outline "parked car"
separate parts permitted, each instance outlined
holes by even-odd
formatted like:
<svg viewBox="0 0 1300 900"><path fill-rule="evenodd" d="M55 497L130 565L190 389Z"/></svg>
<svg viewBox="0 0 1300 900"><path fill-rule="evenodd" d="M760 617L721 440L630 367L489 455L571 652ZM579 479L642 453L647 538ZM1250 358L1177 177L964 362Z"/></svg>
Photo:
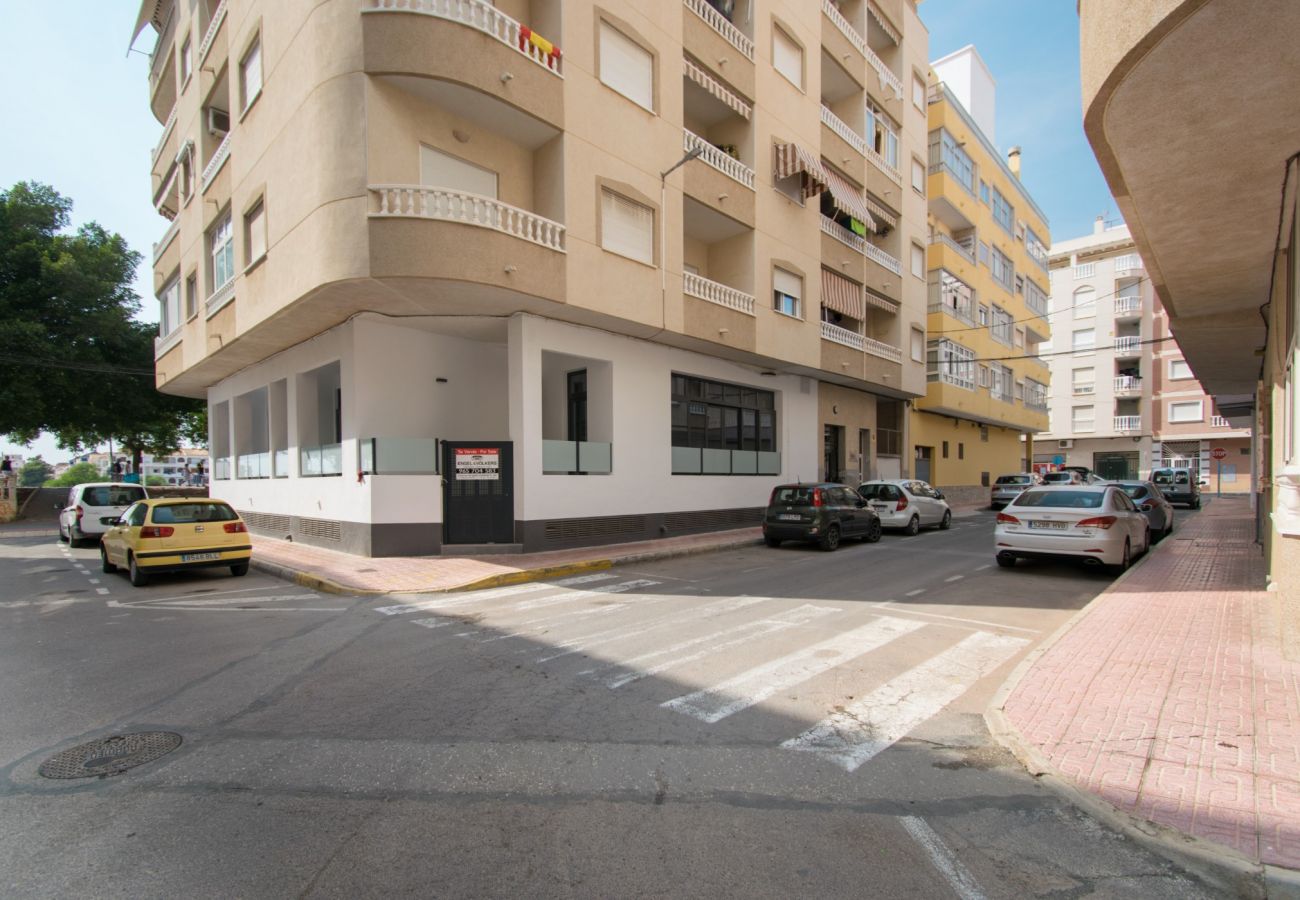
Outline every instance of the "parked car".
<svg viewBox="0 0 1300 900"><path fill-rule="evenodd" d="M1044 484L1102 484L1107 482L1096 474L1082 467L1068 467L1055 472L1045 473L1042 478Z"/></svg>
<svg viewBox="0 0 1300 900"><path fill-rule="evenodd" d="M1172 504L1155 484L1145 481L1126 481L1113 482L1123 490L1146 517L1150 526L1153 542L1158 543L1165 537L1172 533L1174 524L1174 510Z"/></svg>
<svg viewBox="0 0 1300 900"><path fill-rule="evenodd" d="M118 518L106 517L102 520L107 529L100 546L102 568L105 573L116 572L119 567L127 569L131 583L136 586L145 585L152 574L210 567L228 566L235 577L247 574L252 549L247 527L239 515L227 502L207 498L141 499Z"/></svg>
<svg viewBox="0 0 1300 900"><path fill-rule="evenodd" d="M71 487L65 506L60 510L58 527L60 540L74 544L80 541L99 539L109 528L100 521L106 517L118 518L133 503L147 498L147 492L141 485L115 482L87 483Z"/></svg>
<svg viewBox="0 0 1300 900"><path fill-rule="evenodd" d="M907 535L915 535L922 526L936 526L942 529L950 528L951 521L951 511L942 493L923 481L905 479L867 481L858 488L858 493L867 500L879 516L883 527L902 529Z"/></svg>
<svg viewBox="0 0 1300 900"><path fill-rule="evenodd" d="M1189 468L1153 468L1150 481L1164 494L1170 503L1183 504L1192 509L1199 509L1201 505L1199 481Z"/></svg>
<svg viewBox="0 0 1300 900"><path fill-rule="evenodd" d="M816 542L825 551L834 551L844 538L860 538L867 543L879 541L882 533L880 519L863 498L847 485L823 482L808 484L801 483L781 485L773 489L764 515L762 528L765 542L771 547L776 547L786 540Z"/></svg>
<svg viewBox="0 0 1300 900"><path fill-rule="evenodd" d="M1003 507L1027 488L1042 483L1041 477L1034 473L1019 473L1010 475L1002 475L997 477L990 493L990 507L995 510Z"/></svg>
<svg viewBox="0 0 1300 900"><path fill-rule="evenodd" d="M1107 564L1119 571L1126 571L1133 558L1149 550L1151 532L1147 519L1121 487L1112 484L1072 485L1058 486L1045 485L1024 491L998 515L995 530L996 562L1003 567L1012 567L1020 558L1076 558L1092 565Z"/></svg>

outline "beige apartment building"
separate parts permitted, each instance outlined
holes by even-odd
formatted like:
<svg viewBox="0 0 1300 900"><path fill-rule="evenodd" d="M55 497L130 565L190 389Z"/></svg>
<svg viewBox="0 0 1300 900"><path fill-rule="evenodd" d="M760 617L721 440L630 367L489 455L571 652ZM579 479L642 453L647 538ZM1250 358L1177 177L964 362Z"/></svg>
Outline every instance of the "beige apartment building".
<svg viewBox="0 0 1300 900"><path fill-rule="evenodd" d="M906 351L924 331L926 281L900 262L925 241L926 198L910 167L925 158L927 37L912 0L695 0L649 4L618 0L328 0L310 5L259 0L146 0L136 29L157 34L149 70L149 103L163 130L153 158L154 204L169 223L152 256L162 322L156 348L158 388L209 402L212 493L232 500L255 530L373 555L433 553L488 544L534 550L752 524L775 483L907 471L904 402L925 393L925 359Z"/></svg>
<svg viewBox="0 0 1300 900"><path fill-rule="evenodd" d="M1046 472L1063 465L1086 465L1104 478L1146 479L1155 467L1191 468L1212 492L1247 493L1251 490L1251 430L1223 418L1196 378L1169 327L1169 317L1160 303L1127 224L1108 225L1099 217L1091 234L1058 242L1051 247L1051 313L1059 338L1050 345L1047 359L1052 371L1050 402L1051 428L1037 442L1034 464ZM1222 461L1214 458L1216 448L1226 452Z"/></svg>

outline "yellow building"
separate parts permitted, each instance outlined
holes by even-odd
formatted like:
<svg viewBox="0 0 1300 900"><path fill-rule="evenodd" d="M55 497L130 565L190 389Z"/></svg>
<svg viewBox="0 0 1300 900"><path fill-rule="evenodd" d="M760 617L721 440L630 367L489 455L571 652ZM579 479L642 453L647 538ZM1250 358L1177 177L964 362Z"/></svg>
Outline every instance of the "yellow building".
<svg viewBox="0 0 1300 900"><path fill-rule="evenodd" d="M932 63L928 102L929 146L928 172L929 242L924 258L929 294L926 344L927 394L913 405L910 422L914 476L938 485L955 501L983 499L997 475L1027 470L1034 432L1046 430L1049 369L1038 356L1038 346L1051 338L1047 318L1049 237L1046 218L1019 180L1020 148L1012 148L1004 162L994 142L994 82L973 46ZM923 351L913 343L914 359ZM914 255L913 269L923 262Z"/></svg>

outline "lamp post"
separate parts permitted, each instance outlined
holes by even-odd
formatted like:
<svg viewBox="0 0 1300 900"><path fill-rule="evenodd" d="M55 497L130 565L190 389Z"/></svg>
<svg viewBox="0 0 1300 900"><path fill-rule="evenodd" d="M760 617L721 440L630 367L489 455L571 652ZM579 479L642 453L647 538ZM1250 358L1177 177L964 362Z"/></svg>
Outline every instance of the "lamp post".
<svg viewBox="0 0 1300 900"><path fill-rule="evenodd" d="M700 156L704 151L704 146L697 144L688 151L675 163L661 173L661 199L660 208L661 240L660 245L661 291L663 295L663 324L666 325L666 193L666 179L668 175L688 162Z"/></svg>

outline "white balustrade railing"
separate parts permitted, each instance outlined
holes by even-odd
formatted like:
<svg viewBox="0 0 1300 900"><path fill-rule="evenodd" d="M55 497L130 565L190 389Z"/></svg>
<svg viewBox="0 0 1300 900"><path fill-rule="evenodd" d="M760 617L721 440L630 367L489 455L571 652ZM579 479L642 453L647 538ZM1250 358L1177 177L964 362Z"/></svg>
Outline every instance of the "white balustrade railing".
<svg viewBox="0 0 1300 900"><path fill-rule="evenodd" d="M565 225L488 197L444 188L418 185L371 185L368 190L377 197L377 209L369 214L374 217L407 217L443 220L496 230L564 253Z"/></svg>
<svg viewBox="0 0 1300 900"><path fill-rule="evenodd" d="M367 0L367 5L363 12L393 12L425 15L459 23L489 35L557 76L562 77L560 53L547 53L529 39L522 36L522 24L482 0Z"/></svg>
<svg viewBox="0 0 1300 900"><path fill-rule="evenodd" d="M1126 394L1140 392L1142 388L1142 381L1140 377L1134 376L1117 376L1114 380L1114 384L1113 389L1115 394Z"/></svg>
<svg viewBox="0 0 1300 900"><path fill-rule="evenodd" d="M153 262L156 264L162 255L178 234L179 228L179 218L174 218L158 242L154 243L153 248Z"/></svg>
<svg viewBox="0 0 1300 900"><path fill-rule="evenodd" d="M1115 416L1113 422L1113 430L1117 432L1127 432L1140 431L1142 427L1142 423L1141 416Z"/></svg>
<svg viewBox="0 0 1300 900"><path fill-rule="evenodd" d="M1134 297L1117 297L1114 302L1114 314L1116 318L1125 317L1131 317L1141 312L1141 299Z"/></svg>
<svg viewBox="0 0 1300 900"><path fill-rule="evenodd" d="M1140 355L1141 341L1140 337L1118 337L1114 343L1114 352L1118 355Z"/></svg>
<svg viewBox="0 0 1300 900"><path fill-rule="evenodd" d="M865 349L865 339L863 335L832 323L823 321L821 325L821 338L861 351Z"/></svg>
<svg viewBox="0 0 1300 900"><path fill-rule="evenodd" d="M863 51L868 63L877 73L882 84L891 88L895 95L896 99L902 99L903 93L903 85L898 76L893 73L872 49L864 44Z"/></svg>
<svg viewBox="0 0 1300 900"><path fill-rule="evenodd" d="M198 66L202 65L215 40L217 34L227 14L228 0L221 0L213 15L208 28L200 45L198 56Z"/></svg>
<svg viewBox="0 0 1300 900"><path fill-rule="evenodd" d="M1073 268L1073 276L1075 280L1090 278L1095 276L1095 263L1076 264Z"/></svg>
<svg viewBox="0 0 1300 900"><path fill-rule="evenodd" d="M865 256L867 243L863 237L858 235L829 218L821 215L820 219L822 232L832 237L861 254Z"/></svg>
<svg viewBox="0 0 1300 900"><path fill-rule="evenodd" d="M211 159L203 170L201 181L202 188L205 192L230 156L231 133L227 133Z"/></svg>
<svg viewBox="0 0 1300 900"><path fill-rule="evenodd" d="M164 125L164 129L158 142L151 152L151 164L156 162L163 149L173 132L177 116L177 109L178 103L174 103L167 119Z"/></svg>
<svg viewBox="0 0 1300 900"><path fill-rule="evenodd" d="M1139 271L1143 268L1143 264L1140 255L1133 253L1114 258L1114 270L1116 275L1120 276Z"/></svg>
<svg viewBox="0 0 1300 900"><path fill-rule="evenodd" d="M901 186L902 182L902 176L898 169L890 165L886 159L882 155L869 145L865 145L865 155L879 170L897 184Z"/></svg>
<svg viewBox="0 0 1300 900"><path fill-rule="evenodd" d="M849 22L830 0L822 0L822 11L857 50L865 55L868 50L865 40Z"/></svg>
<svg viewBox="0 0 1300 900"><path fill-rule="evenodd" d="M1233 427L1227 418L1220 416L1212 416L1211 421L1212 427L1225 428Z"/></svg>
<svg viewBox="0 0 1300 900"><path fill-rule="evenodd" d="M155 359L159 358L165 354L177 345L181 343L183 331L182 327L176 327L167 335L156 336L154 340L155 350Z"/></svg>
<svg viewBox="0 0 1300 900"><path fill-rule="evenodd" d="M754 170L704 139L687 130L684 130L683 150L688 152L698 147L701 151L698 158L717 170L752 190L755 183L755 174Z"/></svg>
<svg viewBox="0 0 1300 900"><path fill-rule="evenodd" d="M748 59L752 61L754 57L753 41L704 0L684 0L684 5L698 16Z"/></svg>
<svg viewBox="0 0 1300 900"><path fill-rule="evenodd" d="M864 337L863 340L865 352L895 362L902 362L902 349L874 339Z"/></svg>
<svg viewBox="0 0 1300 900"><path fill-rule="evenodd" d="M169 12L167 19L160 33L150 57L149 78L151 93L156 89L164 72L168 67L161 65L162 61L170 59L170 55L166 51L173 37L177 16L174 6Z"/></svg>
<svg viewBox="0 0 1300 900"><path fill-rule="evenodd" d="M862 155L866 155L866 145L865 138L856 132L846 123L837 116L824 104L821 108L821 121L835 133L843 139Z"/></svg>
<svg viewBox="0 0 1300 900"><path fill-rule="evenodd" d="M901 261L870 242L866 242L865 249L865 256L888 270L897 275L901 275L902 271Z"/></svg>
<svg viewBox="0 0 1300 900"><path fill-rule="evenodd" d="M973 252L964 247L954 239L947 235L940 232L930 236L929 241L930 244L941 244L955 251L971 264L975 264L975 258Z"/></svg>
<svg viewBox="0 0 1300 900"><path fill-rule="evenodd" d="M683 293L754 316L755 298L751 295L687 271L683 276Z"/></svg>

